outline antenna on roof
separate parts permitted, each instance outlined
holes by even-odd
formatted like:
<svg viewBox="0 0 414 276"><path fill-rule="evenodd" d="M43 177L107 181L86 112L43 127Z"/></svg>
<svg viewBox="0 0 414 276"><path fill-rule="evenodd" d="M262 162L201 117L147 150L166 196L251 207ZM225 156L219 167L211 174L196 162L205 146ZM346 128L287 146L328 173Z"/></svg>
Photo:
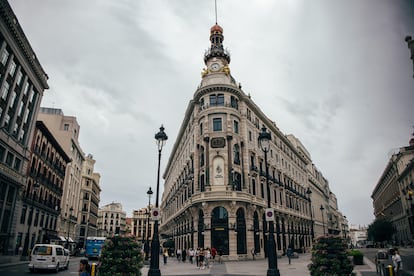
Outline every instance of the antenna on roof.
<svg viewBox="0 0 414 276"><path fill-rule="evenodd" d="M215 22L217 25L217 0L215 0Z"/></svg>

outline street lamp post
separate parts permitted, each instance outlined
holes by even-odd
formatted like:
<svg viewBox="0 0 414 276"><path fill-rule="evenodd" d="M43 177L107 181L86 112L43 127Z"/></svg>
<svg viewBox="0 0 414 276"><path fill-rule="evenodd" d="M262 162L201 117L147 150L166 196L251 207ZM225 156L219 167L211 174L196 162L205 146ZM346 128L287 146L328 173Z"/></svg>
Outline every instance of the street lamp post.
<svg viewBox="0 0 414 276"><path fill-rule="evenodd" d="M147 192L148 197L149 199L148 203L147 218L147 222L146 237L146 241L144 246L145 254L145 260L148 260L149 254L149 233L150 225L149 227L150 209L150 200L153 193L153 192L150 186L149 189Z"/></svg>
<svg viewBox="0 0 414 276"><path fill-rule="evenodd" d="M306 194L308 194L309 206L310 215L311 219L311 233L312 243L314 239L314 224L312 212L311 197L312 192L310 188L308 187L306 191Z"/></svg>
<svg viewBox="0 0 414 276"><path fill-rule="evenodd" d="M158 232L158 218L155 218L154 225L153 237L151 243L151 252L150 267L148 272L148 276L157 276L161 274L159 267L159 252L160 246ZM164 146L168 137L164 131L164 127L162 125L159 132L155 136L158 148L158 163L157 182L156 197L156 201L155 208L158 208L159 204L159 190L160 168L161 154L163 146Z"/></svg>
<svg viewBox="0 0 414 276"><path fill-rule="evenodd" d="M276 249L274 235L274 213L272 216L273 220L269 221L269 237L267 242L268 258L268 265L267 276L276 276L280 275L278 268L277 261ZM271 208L271 199L269 179L269 171L267 161L267 153L269 152L270 148L271 134L266 131L266 126L262 126L262 131L259 135L258 139L259 145L264 153L265 160L266 176L268 206L266 207Z"/></svg>
<svg viewBox="0 0 414 276"><path fill-rule="evenodd" d="M326 234L325 230L324 217L324 212L323 212L325 208L324 209L323 205L321 205L320 208L322 216L322 220L323 230L324 236Z"/></svg>
<svg viewBox="0 0 414 276"><path fill-rule="evenodd" d="M73 207L70 207L69 211L70 213L68 219L68 223L67 236L66 243L66 247L69 251L69 236L70 224L70 220L72 215L73 209L74 211Z"/></svg>
<svg viewBox="0 0 414 276"><path fill-rule="evenodd" d="M26 235L23 249L22 254L23 257L28 256L29 247L30 241L30 232L31 224L33 223L34 207L34 199L35 193L38 189L40 186L39 182L36 180L33 185L33 193L31 197L31 203L30 208L31 212L28 214L31 214L31 217L28 216L28 227ZM30 217L30 221L29 219Z"/></svg>

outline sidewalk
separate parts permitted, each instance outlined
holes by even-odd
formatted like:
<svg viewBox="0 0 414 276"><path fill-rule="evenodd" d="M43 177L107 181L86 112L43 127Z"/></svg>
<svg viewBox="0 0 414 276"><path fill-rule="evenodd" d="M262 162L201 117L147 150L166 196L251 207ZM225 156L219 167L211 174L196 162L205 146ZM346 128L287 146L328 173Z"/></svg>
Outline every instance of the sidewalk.
<svg viewBox="0 0 414 276"><path fill-rule="evenodd" d="M268 260L266 259L242 261L227 261L222 264L212 263L209 268L202 270L197 268L195 264L190 264L188 261L185 263L178 262L176 258L170 257L168 261L167 265L163 265L161 257L160 262L160 267L161 275L175 276L190 275L210 275L219 276L223 275L234 276L253 275L258 276L267 274ZM281 275L297 276L310 275L307 265L310 263L311 253L307 253L305 254L300 254L299 258L291 259L291 263L289 266L287 257L278 258L278 268ZM354 271L357 276L367 276L376 275L376 271L375 264L371 262L368 258L364 258L364 265L354 266ZM21 264L27 264L29 261L21 261L19 256L0 256L0 267L11 266ZM147 275L150 266L146 265L141 269L142 275Z"/></svg>
<svg viewBox="0 0 414 276"><path fill-rule="evenodd" d="M167 265L160 264L161 275L177 276L182 275L210 275L219 276L223 275L234 276L253 275L258 276L267 274L268 263L267 259L243 261L228 261L222 264L215 263L204 270L197 269L195 264L191 264L188 262L184 263L180 263L174 258L169 258ZM299 258L291 260L291 264L289 266L287 257L278 258L278 268L281 275L297 276L310 275L307 266L310 262L311 253L301 254L300 253ZM361 276L376 275L376 269L374 264L366 258L364 258L364 265L355 266L354 271L357 276ZM142 275L147 275L148 273L149 266L145 266L142 270Z"/></svg>
<svg viewBox="0 0 414 276"><path fill-rule="evenodd" d="M28 259L27 261L22 261L20 255L0 255L0 267L12 266L22 264L27 264L29 263Z"/></svg>

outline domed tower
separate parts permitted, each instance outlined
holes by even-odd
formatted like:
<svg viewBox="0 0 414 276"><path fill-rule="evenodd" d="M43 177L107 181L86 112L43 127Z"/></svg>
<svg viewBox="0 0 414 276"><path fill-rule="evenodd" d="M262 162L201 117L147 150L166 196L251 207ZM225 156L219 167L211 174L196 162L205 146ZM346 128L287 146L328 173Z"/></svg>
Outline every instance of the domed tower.
<svg viewBox="0 0 414 276"><path fill-rule="evenodd" d="M204 62L206 66L202 72L202 78L201 87L212 84L229 84L236 85L235 79L231 76L229 67L230 59L230 55L228 51L224 49L223 44L224 37L223 34L223 28L216 23L216 24L211 27L210 32L210 36L211 46L205 53L204 58Z"/></svg>

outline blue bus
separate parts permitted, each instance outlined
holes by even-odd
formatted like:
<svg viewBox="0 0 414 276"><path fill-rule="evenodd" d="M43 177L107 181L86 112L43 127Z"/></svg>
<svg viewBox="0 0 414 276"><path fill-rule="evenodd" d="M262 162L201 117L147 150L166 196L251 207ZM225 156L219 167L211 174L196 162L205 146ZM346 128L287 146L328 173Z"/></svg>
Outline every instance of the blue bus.
<svg viewBox="0 0 414 276"><path fill-rule="evenodd" d="M86 244L85 253L85 257L89 258L87 259L99 258L106 239L105 237L87 237Z"/></svg>

